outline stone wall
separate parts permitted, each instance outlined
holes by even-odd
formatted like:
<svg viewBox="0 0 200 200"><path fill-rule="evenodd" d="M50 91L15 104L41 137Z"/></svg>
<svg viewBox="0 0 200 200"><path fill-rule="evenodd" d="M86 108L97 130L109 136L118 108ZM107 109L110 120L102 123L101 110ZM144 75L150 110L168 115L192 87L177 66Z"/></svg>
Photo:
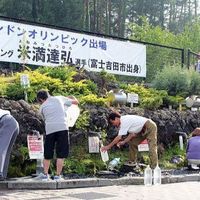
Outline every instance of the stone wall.
<svg viewBox="0 0 200 200"><path fill-rule="evenodd" d="M176 133L177 131L186 132L188 136L190 132L195 128L200 126L200 111L192 111L188 110L184 111L170 110L166 109L160 110L153 110L155 111L141 109L137 108L131 108L123 106L117 109L122 115L127 114L135 114L143 116L150 118L155 121L158 127L158 143L163 145L168 146L177 142L178 140L178 136ZM20 127L20 134L16 142L17 144L26 143L26 138L27 134L31 132L31 130L37 130L43 134L44 132L44 124L41 117L38 112L38 107L33 105L29 104L23 100L17 101L8 100L4 98L0 98L0 108L4 109L9 110L19 123ZM104 129L107 129L108 138L114 137L116 133L115 129L108 127L107 118L108 114L112 111L108 108L97 106L85 105L84 109L90 111L90 120L87 132L73 128L70 130L71 140L72 145L84 139L90 131L95 131L100 132Z"/></svg>

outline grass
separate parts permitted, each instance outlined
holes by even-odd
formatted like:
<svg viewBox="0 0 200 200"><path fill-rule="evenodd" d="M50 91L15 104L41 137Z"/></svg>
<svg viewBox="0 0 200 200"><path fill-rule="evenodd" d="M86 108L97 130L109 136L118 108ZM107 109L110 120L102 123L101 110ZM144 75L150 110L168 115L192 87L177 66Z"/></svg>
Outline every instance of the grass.
<svg viewBox="0 0 200 200"><path fill-rule="evenodd" d="M186 166L187 163L186 158L186 149L185 145L183 150L181 150L178 144L174 145L176 146L172 146L167 149L166 150L163 154L164 155L161 155L159 160L160 164L161 167L165 169L173 169L180 168ZM172 163L171 161L173 157L176 157L174 156L178 156L180 157L182 161L180 161L180 162L176 164L177 163Z"/></svg>
<svg viewBox="0 0 200 200"><path fill-rule="evenodd" d="M100 153L88 153L87 145L80 145L72 148L71 152L71 156L67 159L65 160L64 169L65 170L63 170L65 174L70 174L88 175L92 176L94 175L99 171L103 170L107 170L107 164L109 164L102 161ZM159 156L159 166L163 169L177 169L182 167L186 165L185 158L185 147L183 151L179 147L179 145L174 145L176 146L172 146L165 150L163 154ZM116 148L117 149L111 150L108 152L109 156L109 161L113 160L115 158L120 158L120 163L119 168L124 162L128 160L128 148L125 148L121 150ZM149 157L148 152L139 152L138 155L138 162L141 163L148 164L149 162ZM182 160L182 161L176 164L177 163L172 163L171 161L174 156L180 156ZM55 169L55 165L53 168Z"/></svg>

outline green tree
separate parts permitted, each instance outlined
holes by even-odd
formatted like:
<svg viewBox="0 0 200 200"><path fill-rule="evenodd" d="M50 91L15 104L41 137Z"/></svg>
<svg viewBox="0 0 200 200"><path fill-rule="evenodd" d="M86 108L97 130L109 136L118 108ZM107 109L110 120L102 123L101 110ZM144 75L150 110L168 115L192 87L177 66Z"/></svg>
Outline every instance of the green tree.
<svg viewBox="0 0 200 200"><path fill-rule="evenodd" d="M131 39L148 42L158 44L172 46L176 47L175 42L177 38L174 34L169 32L168 30L164 30L159 26L153 27L155 26L150 25L146 18L141 18L142 21L142 25L140 26L134 23L130 25L130 39ZM158 72L167 64L172 64L177 62L180 64L181 59L180 54L181 53L174 50L170 50L166 48L157 47L149 45L147 45L147 81L149 81L153 79L157 72Z"/></svg>

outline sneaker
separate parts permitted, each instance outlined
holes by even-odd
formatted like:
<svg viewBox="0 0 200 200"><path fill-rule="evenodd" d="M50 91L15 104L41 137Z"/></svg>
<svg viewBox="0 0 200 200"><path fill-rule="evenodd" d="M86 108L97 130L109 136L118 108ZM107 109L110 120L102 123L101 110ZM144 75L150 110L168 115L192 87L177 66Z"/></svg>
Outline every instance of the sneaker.
<svg viewBox="0 0 200 200"><path fill-rule="evenodd" d="M129 161L127 161L123 164L125 165L133 167L136 167L137 166L137 162Z"/></svg>
<svg viewBox="0 0 200 200"><path fill-rule="evenodd" d="M54 176L53 180L57 181L61 181L65 179L61 177L63 176L59 175L55 175L57 176Z"/></svg>
<svg viewBox="0 0 200 200"><path fill-rule="evenodd" d="M47 175L42 173L40 173L35 179L35 180L48 181L50 180L50 178L48 174Z"/></svg>

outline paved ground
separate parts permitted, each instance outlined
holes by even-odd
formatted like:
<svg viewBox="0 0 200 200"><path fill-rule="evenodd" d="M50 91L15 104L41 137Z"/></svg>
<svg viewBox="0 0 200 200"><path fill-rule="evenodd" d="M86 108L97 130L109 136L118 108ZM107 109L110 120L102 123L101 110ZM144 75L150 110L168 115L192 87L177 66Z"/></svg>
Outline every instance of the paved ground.
<svg viewBox="0 0 200 200"><path fill-rule="evenodd" d="M143 185L135 185L113 186L102 187L80 188L73 189L51 190L0 190L0 200L59 200L63 199L72 200L200 200L200 192L199 188L200 186L200 182L183 182L181 183L164 184L157 186L152 186L148 187Z"/></svg>

